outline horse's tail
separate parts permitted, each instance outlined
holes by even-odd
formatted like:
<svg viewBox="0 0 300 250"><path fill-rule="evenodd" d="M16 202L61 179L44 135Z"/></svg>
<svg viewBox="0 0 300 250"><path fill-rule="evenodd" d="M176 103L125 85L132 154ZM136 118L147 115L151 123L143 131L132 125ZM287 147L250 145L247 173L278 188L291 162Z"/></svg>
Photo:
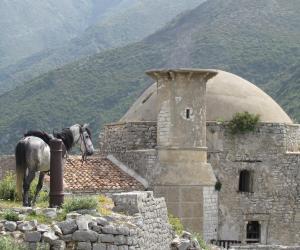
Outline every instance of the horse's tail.
<svg viewBox="0 0 300 250"><path fill-rule="evenodd" d="M16 169L16 193L17 197L15 197L19 200L22 200L22 191L23 181L26 169L26 145L25 141L22 140L18 142L15 149Z"/></svg>

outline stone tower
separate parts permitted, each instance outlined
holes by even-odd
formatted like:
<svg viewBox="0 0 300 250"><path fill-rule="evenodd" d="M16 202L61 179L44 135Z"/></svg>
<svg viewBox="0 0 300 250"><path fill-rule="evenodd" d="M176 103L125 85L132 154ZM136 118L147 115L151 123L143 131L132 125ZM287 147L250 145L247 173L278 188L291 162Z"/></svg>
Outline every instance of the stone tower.
<svg viewBox="0 0 300 250"><path fill-rule="evenodd" d="M157 81L157 94L158 98L157 105L158 110L157 125L157 140L158 162L160 172L154 183L154 191L156 195L165 196L169 211L176 216L179 217L187 229L205 234L209 234L216 230L216 221L212 222L209 218L204 221L204 215L211 202L216 203L210 196L210 191L213 190L216 180L211 165L207 163L206 130L206 84L209 79L217 75L217 71L212 70L180 69L175 70L152 70L147 72L148 75Z"/></svg>

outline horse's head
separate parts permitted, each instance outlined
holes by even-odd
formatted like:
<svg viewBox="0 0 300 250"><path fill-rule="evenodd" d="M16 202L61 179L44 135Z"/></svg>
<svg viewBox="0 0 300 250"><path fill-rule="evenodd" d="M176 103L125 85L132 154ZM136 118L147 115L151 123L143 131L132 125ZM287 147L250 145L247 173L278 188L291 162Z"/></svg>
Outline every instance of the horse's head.
<svg viewBox="0 0 300 250"><path fill-rule="evenodd" d="M81 151L85 157L85 155L89 156L93 154L94 153L94 149L91 138L91 132L89 128L88 129L88 124L83 124L85 125L80 126L80 145Z"/></svg>
<svg viewBox="0 0 300 250"><path fill-rule="evenodd" d="M91 132L89 128L88 129L88 124L81 125L77 124L74 125L69 128L73 135L73 140L74 144L79 144L82 154L83 158L85 158L85 156L89 156L93 154L94 153L94 149L91 138Z"/></svg>

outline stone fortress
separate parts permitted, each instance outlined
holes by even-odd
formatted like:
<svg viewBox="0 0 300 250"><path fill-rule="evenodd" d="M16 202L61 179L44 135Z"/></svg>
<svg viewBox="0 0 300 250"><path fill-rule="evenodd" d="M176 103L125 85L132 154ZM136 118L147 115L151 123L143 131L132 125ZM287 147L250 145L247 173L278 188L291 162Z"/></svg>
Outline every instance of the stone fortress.
<svg viewBox="0 0 300 250"><path fill-rule="evenodd" d="M175 70L154 70L146 73L156 81L141 95L119 122L106 125L100 136L101 151L111 160L127 167L150 190L158 197L165 197L169 211L180 218L188 230L202 233L206 240L229 240L244 243L295 245L300 243L300 125L295 124L274 100L253 84L233 74L218 70L177 69ZM229 130L227 121L231 120L234 114L245 111L260 115L260 121L254 132L233 135Z"/></svg>

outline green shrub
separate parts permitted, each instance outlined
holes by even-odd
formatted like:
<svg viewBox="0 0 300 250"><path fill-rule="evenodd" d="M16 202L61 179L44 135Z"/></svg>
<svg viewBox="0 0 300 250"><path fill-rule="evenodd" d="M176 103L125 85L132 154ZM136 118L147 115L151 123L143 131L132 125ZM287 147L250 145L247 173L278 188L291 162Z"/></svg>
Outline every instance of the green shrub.
<svg viewBox="0 0 300 250"><path fill-rule="evenodd" d="M177 235L181 235L184 229L184 228L180 220L180 219L169 213L168 216L169 223L170 223L173 229Z"/></svg>
<svg viewBox="0 0 300 250"><path fill-rule="evenodd" d="M0 199L7 200L11 200L11 201L15 200L16 196L16 176L14 172L8 171L5 176L0 182ZM30 186L29 195L29 199L32 200L34 196L36 188L38 182L38 178L35 178L32 182ZM47 191L42 189L37 200L37 202L45 202L49 200L49 195Z"/></svg>
<svg viewBox="0 0 300 250"><path fill-rule="evenodd" d="M260 116L256 114L250 114L250 113L246 111L247 112L236 113L233 117L231 121L229 123L229 128L232 134L243 133L254 131L256 126L258 123L260 119Z"/></svg>
<svg viewBox="0 0 300 250"><path fill-rule="evenodd" d="M192 238L197 240L199 243L201 247L201 249L206 250L210 250L210 249L207 245L205 241L199 233L192 233Z"/></svg>
<svg viewBox="0 0 300 250"><path fill-rule="evenodd" d="M97 209L98 203L97 197L74 197L66 199L62 207L67 213L69 212L78 210L83 209Z"/></svg>
<svg viewBox="0 0 300 250"><path fill-rule="evenodd" d="M215 184L215 189L216 191L220 191L222 186L222 184L218 179L217 182Z"/></svg>
<svg viewBox="0 0 300 250"><path fill-rule="evenodd" d="M27 247L23 246L20 244L14 241L11 237L7 236L1 236L0 239L0 249L3 250L1 249L10 250L25 250L26 248Z"/></svg>
<svg viewBox="0 0 300 250"><path fill-rule="evenodd" d="M5 220L12 221L16 221L20 220L19 217L18 213L15 212L11 210L7 210L5 211L3 216Z"/></svg>
<svg viewBox="0 0 300 250"><path fill-rule="evenodd" d="M3 180L0 181L0 199L7 200L15 200L16 194L16 190L15 175L13 172L9 171L8 171L3 179Z"/></svg>

